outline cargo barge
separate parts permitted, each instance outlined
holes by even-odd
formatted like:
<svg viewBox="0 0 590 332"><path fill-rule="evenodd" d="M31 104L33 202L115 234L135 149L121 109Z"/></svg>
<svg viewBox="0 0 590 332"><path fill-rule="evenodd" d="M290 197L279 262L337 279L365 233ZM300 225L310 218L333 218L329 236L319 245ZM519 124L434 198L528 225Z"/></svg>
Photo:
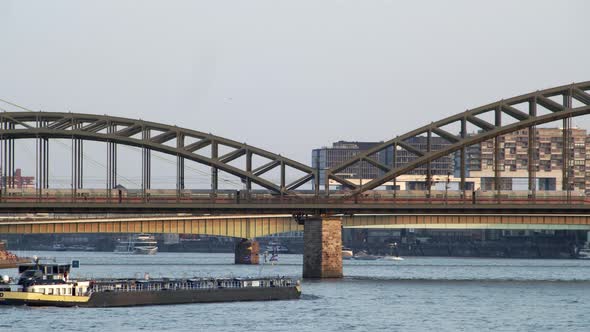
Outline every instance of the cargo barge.
<svg viewBox="0 0 590 332"><path fill-rule="evenodd" d="M69 278L71 264L41 263L37 261L35 263L19 265L20 276L17 283L11 284L9 278L5 276L0 283L0 305L54 306L65 307L115 307L178 304L213 302L281 300L298 299L302 293L299 282L285 277L269 278L188 278L184 279L166 278L152 279L147 276L142 279L105 279L75 280Z"/></svg>

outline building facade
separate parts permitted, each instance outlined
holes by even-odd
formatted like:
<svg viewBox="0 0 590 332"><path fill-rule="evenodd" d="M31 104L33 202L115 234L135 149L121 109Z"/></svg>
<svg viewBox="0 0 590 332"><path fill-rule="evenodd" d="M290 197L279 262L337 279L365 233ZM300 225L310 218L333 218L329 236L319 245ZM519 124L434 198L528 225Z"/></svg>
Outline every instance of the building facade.
<svg viewBox="0 0 590 332"><path fill-rule="evenodd" d="M324 147L312 150L312 167L318 171L320 185L325 184L325 170L334 167L351 158L382 143L383 142L355 142L340 141L332 143L332 147ZM348 179L372 179L377 177L383 172L369 163L362 163L362 165L356 164L346 168L336 175ZM377 153L375 157L379 162L387 165L391 164L392 149L387 149L389 150Z"/></svg>
<svg viewBox="0 0 590 332"><path fill-rule="evenodd" d="M574 191L586 191L587 187L587 158L587 149L590 148L588 136L586 130L573 127L568 134L569 144L566 169L569 183L564 186L563 167L564 150L563 137L563 130L559 128L536 128L534 135L534 158L533 158L535 178L534 189L541 191L559 191L565 188ZM528 190L529 164L528 148L529 129L524 129L499 137L499 161L502 190ZM467 170L469 177L481 178L481 190L494 190L494 140L489 140L481 143L479 148L468 154L468 158L474 158L468 163L472 168Z"/></svg>
<svg viewBox="0 0 590 332"><path fill-rule="evenodd" d="M26 189L35 188L35 176L23 176L21 168L17 168L12 176L1 176L1 188L8 187L6 188Z"/></svg>
<svg viewBox="0 0 590 332"><path fill-rule="evenodd" d="M572 191L590 191L590 138L585 129L573 128L568 132L569 142L566 146L568 150L566 170L568 183L564 185L563 166L564 151L563 136L563 128L536 128L534 135L534 189L540 191L560 191L567 188ZM500 137L498 150L499 158L501 190L528 190L529 172L529 129L523 129ZM495 189L495 139L466 147L465 173L466 177L466 190L476 190L489 191ZM383 142L354 142L338 141L331 146L312 150L312 166L319 172L320 186L325 183L325 170L333 167ZM431 190L459 190L460 174L460 151L451 155L443 157L431 162ZM406 174L399 176L396 181L385 184L384 189L411 190L427 190L426 173L426 166L422 166ZM356 164L343 170L337 175L354 183L365 183L383 174L382 170L366 162ZM380 163L394 167L412 162L417 156L403 149L388 148L372 156ZM414 137L405 142L422 151L427 151L427 137ZM431 151L447 148L451 144L441 137L432 137Z"/></svg>
<svg viewBox="0 0 590 332"><path fill-rule="evenodd" d="M325 171L340 164L345 161L378 145L383 142L356 142L340 141L334 143L330 146L312 150L312 166L318 171L320 186L325 183ZM354 183L362 184L382 175L384 171L366 162L355 164L335 174ZM414 154L398 147L394 153L393 146L374 154L373 158L382 164L392 166L407 164L419 157ZM423 166L399 177L395 185L397 190L424 190L426 186L426 177L427 167ZM454 165L453 155L437 159L431 163L431 174L433 183L440 183L452 176ZM425 151L427 150L427 137L413 137L405 142L415 148ZM434 151L442 149L449 145L447 141L439 137L432 137L431 149ZM394 183L389 183L384 186L393 190Z"/></svg>

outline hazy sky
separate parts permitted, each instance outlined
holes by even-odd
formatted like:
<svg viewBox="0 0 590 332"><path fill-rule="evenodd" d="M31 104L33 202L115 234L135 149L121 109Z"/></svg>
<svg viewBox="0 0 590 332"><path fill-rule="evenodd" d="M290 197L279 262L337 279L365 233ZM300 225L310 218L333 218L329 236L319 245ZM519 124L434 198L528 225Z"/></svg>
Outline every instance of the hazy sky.
<svg viewBox="0 0 590 332"><path fill-rule="evenodd" d="M590 79L590 45L587 41L589 3L585 1L319 1L304 0L290 1L267 0L231 1L46 1L0 0L0 98L13 101L36 110L107 114L173 124L230 138L269 150L309 164L311 150L338 140L386 140L422 125L483 104L536 90Z"/></svg>

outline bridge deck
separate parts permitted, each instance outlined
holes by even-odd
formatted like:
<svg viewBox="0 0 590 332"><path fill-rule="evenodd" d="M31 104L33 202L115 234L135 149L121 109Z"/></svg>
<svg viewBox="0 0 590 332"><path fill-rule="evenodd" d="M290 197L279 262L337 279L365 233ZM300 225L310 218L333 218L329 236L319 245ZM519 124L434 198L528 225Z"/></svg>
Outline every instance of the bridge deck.
<svg viewBox="0 0 590 332"><path fill-rule="evenodd" d="M22 219L5 219L0 222L0 233L23 234L90 233L168 233L191 234L252 238L292 231L303 231L303 226L298 224L290 215L234 215L230 216L176 216L117 218L39 219L32 220ZM399 228L458 229L507 229L590 230L590 215L556 214L547 215L529 214L488 214L484 215L450 214L441 215L431 214L383 214L379 215L355 215L342 217L342 225L346 228Z"/></svg>

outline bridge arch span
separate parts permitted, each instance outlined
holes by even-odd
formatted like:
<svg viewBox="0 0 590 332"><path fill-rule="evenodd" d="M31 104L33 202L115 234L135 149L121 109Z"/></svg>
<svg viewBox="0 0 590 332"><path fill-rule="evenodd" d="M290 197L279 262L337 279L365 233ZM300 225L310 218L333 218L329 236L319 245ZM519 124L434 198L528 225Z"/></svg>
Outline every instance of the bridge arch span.
<svg viewBox="0 0 590 332"><path fill-rule="evenodd" d="M529 128L559 120L564 120L564 136L567 132L569 118L590 114L590 81L587 81L538 91L499 101L454 115L411 131L376 146L326 171L324 187L327 193L329 189L330 179L351 190L351 195L357 195L366 191L374 189L400 176L456 151L461 151L461 189L465 189L465 148L472 145L492 139L497 139L501 136L522 129ZM382 171L382 175L364 184L356 184L338 175L347 168L365 162L377 168ZM399 150L404 150L415 156L414 160L400 165L395 164L395 154L391 163L387 165L380 162L375 155L391 148L394 154ZM432 149L431 139L435 135L449 142L445 148L437 150ZM419 136L427 138L426 149L415 148L408 141ZM478 133L467 133L467 125L472 125L479 129ZM448 132L448 127L459 128L457 132ZM491 115L494 120L491 122L484 118ZM497 140L495 146L500 145Z"/></svg>
<svg viewBox="0 0 590 332"><path fill-rule="evenodd" d="M177 157L179 165L184 165L183 159L191 160L212 168L212 189L217 190L217 171L220 170L238 177L243 180L248 191L255 184L276 193L287 194L316 178L316 171L309 166L268 151L229 139L189 129L148 121L102 115L71 113L41 112L2 112L0 116L0 141L9 142L15 139L32 138L45 140L56 139L90 140L137 147L158 152ZM276 168L280 168L280 181L273 182L261 176ZM289 183L286 178L286 170L290 168L304 175L298 179ZM239 167L229 164L240 158L244 158L245 167ZM257 156L265 163L254 168L251 161ZM178 181L184 181L184 166L177 166L182 168L179 172ZM219 156L220 147L231 151ZM210 150L208 155L198 150L206 148Z"/></svg>

